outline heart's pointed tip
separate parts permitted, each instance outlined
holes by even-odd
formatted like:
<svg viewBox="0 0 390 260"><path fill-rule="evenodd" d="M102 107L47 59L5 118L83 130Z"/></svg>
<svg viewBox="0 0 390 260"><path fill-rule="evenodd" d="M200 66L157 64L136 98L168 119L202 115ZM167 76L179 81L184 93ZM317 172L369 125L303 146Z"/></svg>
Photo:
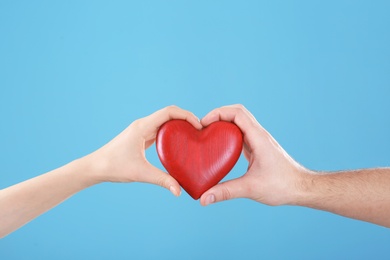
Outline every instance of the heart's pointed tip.
<svg viewBox="0 0 390 260"><path fill-rule="evenodd" d="M187 190L187 193L191 196L189 197L193 197L191 198L196 201L197 200L199 200L202 194L196 193L195 192L189 193Z"/></svg>
<svg viewBox="0 0 390 260"><path fill-rule="evenodd" d="M193 200L199 200L201 196L199 195L200 196L195 196L189 195L191 196Z"/></svg>

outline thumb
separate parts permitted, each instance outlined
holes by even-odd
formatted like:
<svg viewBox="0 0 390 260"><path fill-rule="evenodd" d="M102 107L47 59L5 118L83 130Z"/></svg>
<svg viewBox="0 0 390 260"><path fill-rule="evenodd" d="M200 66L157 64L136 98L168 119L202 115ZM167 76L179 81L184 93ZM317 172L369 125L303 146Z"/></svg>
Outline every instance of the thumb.
<svg viewBox="0 0 390 260"><path fill-rule="evenodd" d="M207 191L202 195L200 201L202 206L206 206L212 203L238 198L247 197L248 190L247 186L248 186L246 181L244 177L242 177L235 179L231 180L218 184Z"/></svg>
<svg viewBox="0 0 390 260"><path fill-rule="evenodd" d="M146 168L147 173L143 175L142 180L142 182L154 184L165 188L169 190L172 194L176 196L180 196L181 192L181 189L179 184L173 177L166 173L162 171L156 167L152 165L148 165L147 170Z"/></svg>

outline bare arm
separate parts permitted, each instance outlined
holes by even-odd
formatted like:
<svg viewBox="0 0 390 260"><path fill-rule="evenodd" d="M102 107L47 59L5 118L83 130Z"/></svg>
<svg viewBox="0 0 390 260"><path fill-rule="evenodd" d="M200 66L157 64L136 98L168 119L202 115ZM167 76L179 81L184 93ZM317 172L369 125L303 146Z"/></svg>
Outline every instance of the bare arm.
<svg viewBox="0 0 390 260"><path fill-rule="evenodd" d="M135 121L121 133L106 145L91 154L45 174L12 186L0 191L0 239L78 192L92 185L102 182L145 182L159 185L168 189L176 196L180 195L180 187L175 179L150 164L145 157L145 151L155 140L157 130L163 123L171 119L185 119L197 128L201 128L199 121L192 113L175 107L167 107L147 117Z"/></svg>
<svg viewBox="0 0 390 260"><path fill-rule="evenodd" d="M341 215L352 218L370 222L385 226L390 227L390 168L377 168L375 169L363 169L359 170L330 173L314 172L308 174L302 179L302 183L300 189L302 193L295 201L294 204L332 212Z"/></svg>
<svg viewBox="0 0 390 260"><path fill-rule="evenodd" d="M240 127L244 135L244 154L249 162L249 169L242 177L219 184L204 193L201 198L201 204L206 205L216 202L240 197L247 198L269 205L299 205L327 211L348 217L390 227L390 168L369 169L334 173L315 172L307 169L295 162L276 141L256 120L242 105L234 105L220 108L212 111L201 120L202 125L206 126L215 121L222 120L234 122Z"/></svg>
<svg viewBox="0 0 390 260"><path fill-rule="evenodd" d="M74 194L94 184L93 179L88 176L92 172L87 163L82 160L77 160L50 172L7 188L0 191L0 237L4 237L24 224L50 209L68 198Z"/></svg>

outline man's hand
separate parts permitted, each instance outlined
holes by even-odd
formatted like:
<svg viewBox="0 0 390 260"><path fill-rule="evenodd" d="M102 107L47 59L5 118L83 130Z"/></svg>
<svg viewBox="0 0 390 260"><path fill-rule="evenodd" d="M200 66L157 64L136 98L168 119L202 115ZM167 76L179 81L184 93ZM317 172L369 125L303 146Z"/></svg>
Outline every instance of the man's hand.
<svg viewBox="0 0 390 260"><path fill-rule="evenodd" d="M293 160L264 128L259 124L251 113L243 105L233 105L215 109L205 116L201 121L203 126L207 126L213 122L221 120L235 123L242 130L244 137L244 147L243 151L246 158L249 162L249 166L247 172L242 177L219 184L210 189L201 196L201 205L207 205L212 203L235 198L249 198L268 205L276 205L289 204L297 196L300 179L306 170Z"/></svg>
<svg viewBox="0 0 390 260"><path fill-rule="evenodd" d="M286 204L304 206L331 212L348 217L390 227L390 168L377 168L338 172L318 172L307 170L292 159L275 140L242 105L234 105L216 109L208 114L201 121L202 125L206 126L215 121L222 120L234 122L240 127L244 135L244 154L249 162L248 170L242 177L219 184L204 193L201 197L201 205L207 205L212 203L235 198L249 198L268 205L281 205Z"/></svg>

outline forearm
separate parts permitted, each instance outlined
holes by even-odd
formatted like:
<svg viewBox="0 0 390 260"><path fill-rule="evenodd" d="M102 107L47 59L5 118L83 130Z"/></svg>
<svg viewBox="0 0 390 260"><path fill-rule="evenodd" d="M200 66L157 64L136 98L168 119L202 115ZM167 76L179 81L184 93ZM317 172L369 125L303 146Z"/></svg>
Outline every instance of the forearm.
<svg viewBox="0 0 390 260"><path fill-rule="evenodd" d="M303 175L304 176L298 186L301 192L294 204L332 212L341 215L352 218L370 222L388 227L390 227L390 168L380 168L376 169L364 169L360 170L330 173L314 172L308 172Z"/></svg>
<svg viewBox="0 0 390 260"><path fill-rule="evenodd" d="M38 216L62 202L74 194L94 184L91 167L84 159L80 159L47 173L7 188L0 191L0 238L5 236L28 222Z"/></svg>

